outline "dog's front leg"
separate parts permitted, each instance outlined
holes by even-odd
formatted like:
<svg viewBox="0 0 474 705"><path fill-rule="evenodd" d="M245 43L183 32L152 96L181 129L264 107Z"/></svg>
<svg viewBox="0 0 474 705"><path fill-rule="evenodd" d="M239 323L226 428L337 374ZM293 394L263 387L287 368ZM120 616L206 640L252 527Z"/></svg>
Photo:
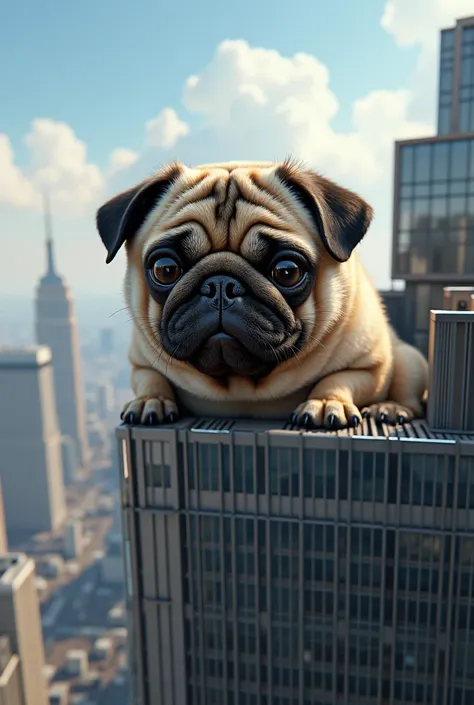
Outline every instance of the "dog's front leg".
<svg viewBox="0 0 474 705"><path fill-rule="evenodd" d="M173 391L168 381L157 371L150 368L136 366L132 364L131 383L135 398L124 406L121 417L126 424L135 425L139 424L154 425L162 423L171 423L178 419L179 414Z"/></svg>
<svg viewBox="0 0 474 705"><path fill-rule="evenodd" d="M150 366L150 362L146 358L142 351L140 340L136 333L132 337L128 358L131 366L131 387L134 394L134 399L126 404L122 411L121 417L126 424L135 425L143 424L152 426L164 423L171 423L179 418L179 412L174 392L170 383L159 371Z"/></svg>
<svg viewBox="0 0 474 705"><path fill-rule="evenodd" d="M325 428L333 430L350 426L355 427L361 423L361 414L360 409L366 406L385 399L390 378L386 370L378 367L371 369L356 369L346 370L331 374L319 381L311 392L307 400L298 406L292 418L294 423L305 428Z"/></svg>

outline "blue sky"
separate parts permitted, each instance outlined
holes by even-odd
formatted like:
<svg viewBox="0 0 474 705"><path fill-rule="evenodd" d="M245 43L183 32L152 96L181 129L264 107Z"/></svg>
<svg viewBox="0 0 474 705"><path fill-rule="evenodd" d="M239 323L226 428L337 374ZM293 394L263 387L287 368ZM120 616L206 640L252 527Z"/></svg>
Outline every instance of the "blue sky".
<svg viewBox="0 0 474 705"><path fill-rule="evenodd" d="M438 30L471 10L472 0L339 0L246 0L225 4L210 0L159 3L151 0L83 0L79 2L21 0L3 6L0 27L0 235L3 249L0 261L0 294L30 295L45 266L40 193L47 188L51 196L56 247L60 269L77 295L120 295L124 263L122 254L109 268L104 266L104 252L94 227L94 211L108 196L148 175L154 167L176 157L192 163L228 159L278 159L291 153L346 186L356 189L375 206L376 218L360 253L377 286L389 285L394 139L432 134L435 126ZM187 85L192 75L200 78Z"/></svg>
<svg viewBox="0 0 474 705"><path fill-rule="evenodd" d="M350 104L360 95L377 88L395 88L404 84L417 52L414 48L400 52L390 36L380 28L380 18L384 5L383 0L365 0L361 3L344 0L275 0L243 0L226 3L210 0L175 2L112 0L84 0L77 2L55 0L23 1L5 6L0 30L0 93L9 99L1 100L0 131L9 134L20 164L27 158L22 139L34 117L46 117L67 122L87 144L90 158L104 165L111 150L118 145L139 149L143 124L163 106L179 104L184 80L207 64L220 40L245 38L252 45L276 49L285 56L304 51L315 56L330 68L332 86L342 106L338 120L341 128L348 124Z"/></svg>

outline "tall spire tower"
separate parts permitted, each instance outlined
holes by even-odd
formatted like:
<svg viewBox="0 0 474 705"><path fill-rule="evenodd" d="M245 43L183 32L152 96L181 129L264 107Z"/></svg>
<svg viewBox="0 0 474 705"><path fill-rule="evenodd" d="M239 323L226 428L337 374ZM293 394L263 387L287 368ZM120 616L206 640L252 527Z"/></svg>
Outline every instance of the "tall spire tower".
<svg viewBox="0 0 474 705"><path fill-rule="evenodd" d="M35 304L36 326L36 340L39 345L47 345L52 350L56 401L59 423L62 435L71 438L74 443L78 465L86 468L88 461L88 450L86 430L84 394L81 365L78 329L73 300L68 286L56 270L49 197L45 193L44 200L44 218L46 257L46 274L40 279L36 292Z"/></svg>

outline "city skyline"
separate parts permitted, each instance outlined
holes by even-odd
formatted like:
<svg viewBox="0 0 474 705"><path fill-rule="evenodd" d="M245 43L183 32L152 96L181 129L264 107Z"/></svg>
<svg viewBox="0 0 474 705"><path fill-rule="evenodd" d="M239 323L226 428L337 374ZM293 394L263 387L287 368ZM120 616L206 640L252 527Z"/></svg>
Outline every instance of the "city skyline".
<svg viewBox="0 0 474 705"><path fill-rule="evenodd" d="M105 56L101 84L94 83L94 73L75 66L71 76L73 90L65 92L58 72L46 72L41 95L36 94L36 107L26 93L6 109L1 143L0 178L9 187L3 190L0 217L1 229L9 233L4 260L15 266L0 265L0 289L5 293L22 293L24 283L10 274L20 266L28 282L38 277L41 252L38 212L41 188L49 185L58 235L57 247L66 277L77 295L88 289L95 292L120 291L124 260L107 269L94 227L94 210L103 197L147 175L156 166L175 157L194 163L223 158L283 158L288 152L305 159L344 185L358 189L375 206L376 218L369 237L360 250L378 287L388 286L393 140L434 132L438 29L469 13L470 5L464 0L437 3L429 13L413 16L411 6L399 0L384 3L373 0L358 9L338 0L347 20L341 25L336 11L326 12L303 0L298 0L299 13L292 9L291 20L298 23L289 35L283 6L272 21L263 21L264 7L253 4L251 12L260 16L251 30L243 20L230 14L224 21L219 11L207 40L200 42L187 41L179 60L166 61L159 43L142 41L133 53L134 71L129 67L117 85L118 72ZM108 18L108 38L123 36L129 16L125 4L119 3L121 9ZM10 27L0 50L15 56L15 36L26 31L12 6ZM14 63L20 83L31 81L24 64L37 41L33 39ZM98 97L86 126L83 102L88 96L87 85ZM89 19L87 36L91 39L99 32L103 41L103 9L95 23ZM154 10L133 18L143 32L153 25ZM19 231L30 256L23 262L15 245ZM158 65L159 96L149 88L153 67ZM360 39L370 28L371 51L360 52ZM37 52L38 69L46 71L45 54ZM58 40L50 40L51 56L60 50ZM71 61L80 48L71 40ZM37 26L43 26L45 13L40 13ZM147 91L143 87L143 74L147 71ZM125 102L120 98L124 90L130 92ZM202 23L201 6L196 21ZM47 26L41 41L49 36ZM214 0L207 0L208 11Z"/></svg>

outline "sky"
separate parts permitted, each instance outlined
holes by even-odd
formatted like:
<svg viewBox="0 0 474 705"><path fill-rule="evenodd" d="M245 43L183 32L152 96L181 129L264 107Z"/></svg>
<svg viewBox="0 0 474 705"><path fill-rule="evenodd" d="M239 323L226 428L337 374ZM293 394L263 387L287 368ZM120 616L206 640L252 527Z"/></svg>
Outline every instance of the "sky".
<svg viewBox="0 0 474 705"><path fill-rule="evenodd" d="M355 189L374 206L375 219L360 248L361 256L376 285L384 288L390 284L390 268L394 140L435 133L439 29L454 24L456 18L472 14L472 0L330 0L239 0L238 4L208 0L161 3L156 0L82 0L79 4L57 0L21 0L3 6L0 39L0 295L30 296L45 268L42 192L50 193L57 265L77 296L119 295L124 271L124 253L105 266L105 252L95 228L95 211L108 197L136 183L173 158L191 164L230 159L277 160L293 155L344 186Z"/></svg>

